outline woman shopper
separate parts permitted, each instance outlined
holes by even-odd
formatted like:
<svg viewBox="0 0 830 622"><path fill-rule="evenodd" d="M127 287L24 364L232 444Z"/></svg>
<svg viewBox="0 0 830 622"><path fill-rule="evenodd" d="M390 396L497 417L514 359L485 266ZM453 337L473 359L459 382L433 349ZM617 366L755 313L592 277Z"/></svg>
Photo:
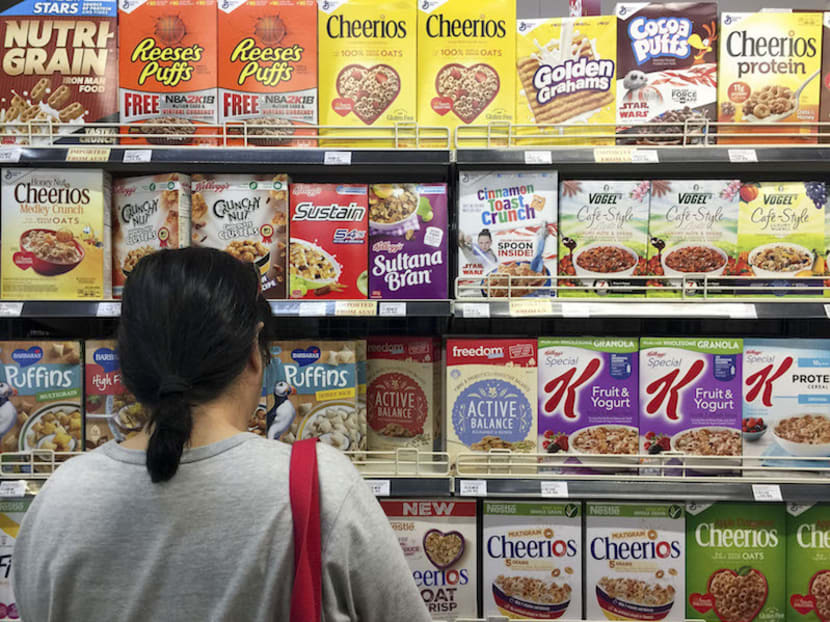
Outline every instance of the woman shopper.
<svg viewBox="0 0 830 622"><path fill-rule="evenodd" d="M248 417L258 405L267 353L263 331L271 311L258 290L259 276L245 264L220 251L193 248L160 252L142 259L128 280L123 297L119 341L123 377L128 389L153 412L146 431L118 445L115 441L64 463L45 484L25 516L14 551L14 588L21 619L30 622L118 621L123 622L288 622L294 574L293 522L289 492L290 446L246 433ZM396 538L377 502L348 459L330 447L318 443L322 585L322 618L326 621L430 621Z"/></svg>

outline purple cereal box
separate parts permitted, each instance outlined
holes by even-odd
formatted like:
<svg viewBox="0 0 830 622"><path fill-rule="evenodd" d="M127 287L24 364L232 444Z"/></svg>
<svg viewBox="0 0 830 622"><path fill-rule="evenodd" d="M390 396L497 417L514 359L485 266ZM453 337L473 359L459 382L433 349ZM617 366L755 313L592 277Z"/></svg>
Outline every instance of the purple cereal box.
<svg viewBox="0 0 830 622"><path fill-rule="evenodd" d="M369 258L369 297L376 299L446 299L448 295L447 218L447 192L445 184L375 184L369 186L370 253Z"/></svg>

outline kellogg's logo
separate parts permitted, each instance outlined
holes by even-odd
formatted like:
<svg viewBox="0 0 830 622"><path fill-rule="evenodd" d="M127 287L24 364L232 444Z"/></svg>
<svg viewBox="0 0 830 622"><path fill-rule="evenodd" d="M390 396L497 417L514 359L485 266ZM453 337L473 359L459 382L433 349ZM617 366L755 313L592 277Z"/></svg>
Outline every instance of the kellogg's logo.
<svg viewBox="0 0 830 622"><path fill-rule="evenodd" d="M119 358L116 352L109 348L99 348L94 352L93 357L94 362L102 368L107 373L111 373L117 371L119 368Z"/></svg>
<svg viewBox="0 0 830 622"><path fill-rule="evenodd" d="M666 417L671 420L678 420L678 407L681 392L686 388L701 374L705 367L705 362L700 359L694 361L683 376L679 378L681 370L678 368L648 384L646 388L646 394L654 397L647 403L646 412L653 415L665 404Z"/></svg>
<svg viewBox="0 0 830 622"><path fill-rule="evenodd" d="M577 389L588 382L597 375L601 367L601 358L595 358L590 360L581 373L577 376L577 368L573 367L566 372L549 381L544 387L546 394L551 392L551 397L545 402L544 407L545 412L552 413L561 405L564 396L563 414L567 418L576 419L576 409Z"/></svg>
<svg viewBox="0 0 830 622"><path fill-rule="evenodd" d="M767 407L772 407L772 403L773 383L787 372L792 366L794 362L794 358L790 356L786 356L781 362L777 369L774 369L774 364L767 365L758 371L747 377L745 383L747 387L751 387L745 397L745 401L749 403L754 401L761 395L762 404Z"/></svg>
<svg viewBox="0 0 830 622"><path fill-rule="evenodd" d="M12 360L18 364L22 368L35 364L41 361L43 357L43 351L41 347L37 346L33 346L26 350L18 349L14 351L11 356Z"/></svg>
<svg viewBox="0 0 830 622"><path fill-rule="evenodd" d="M319 347L315 346L304 349L296 349L292 351L291 356L293 360L297 363L299 367L302 367L310 365L318 361L321 356L321 351Z"/></svg>

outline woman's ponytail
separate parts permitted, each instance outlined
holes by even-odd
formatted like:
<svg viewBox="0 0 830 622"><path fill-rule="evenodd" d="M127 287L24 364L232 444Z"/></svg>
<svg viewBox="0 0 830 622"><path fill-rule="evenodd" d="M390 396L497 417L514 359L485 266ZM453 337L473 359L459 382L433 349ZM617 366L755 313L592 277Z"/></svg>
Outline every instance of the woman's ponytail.
<svg viewBox="0 0 830 622"><path fill-rule="evenodd" d="M185 446L189 440L193 425L193 419L191 407L183 393L166 395L152 410L150 424L151 433L146 453L146 465L153 483L157 483L170 480L177 472L182 454Z"/></svg>

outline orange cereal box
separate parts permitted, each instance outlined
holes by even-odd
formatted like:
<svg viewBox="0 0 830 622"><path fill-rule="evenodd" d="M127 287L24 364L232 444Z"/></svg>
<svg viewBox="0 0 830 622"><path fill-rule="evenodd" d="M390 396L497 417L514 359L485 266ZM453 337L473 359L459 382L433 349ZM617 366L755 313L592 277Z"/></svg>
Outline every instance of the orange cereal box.
<svg viewBox="0 0 830 622"><path fill-rule="evenodd" d="M200 134L217 134L216 127L199 127L217 124L216 0L121 0L119 7L119 63L120 77L119 102L122 122L130 125L121 132L142 135L136 138L124 137L121 142L127 144L181 145L215 143L215 139L199 138Z"/></svg>
<svg viewBox="0 0 830 622"><path fill-rule="evenodd" d="M290 146L301 147L316 146L314 125L317 125L317 39L316 32L317 6L315 0L224 0L218 4L218 53L219 121L234 138L228 139L231 145L245 144L244 138L235 137L247 135L247 144L261 146Z"/></svg>

